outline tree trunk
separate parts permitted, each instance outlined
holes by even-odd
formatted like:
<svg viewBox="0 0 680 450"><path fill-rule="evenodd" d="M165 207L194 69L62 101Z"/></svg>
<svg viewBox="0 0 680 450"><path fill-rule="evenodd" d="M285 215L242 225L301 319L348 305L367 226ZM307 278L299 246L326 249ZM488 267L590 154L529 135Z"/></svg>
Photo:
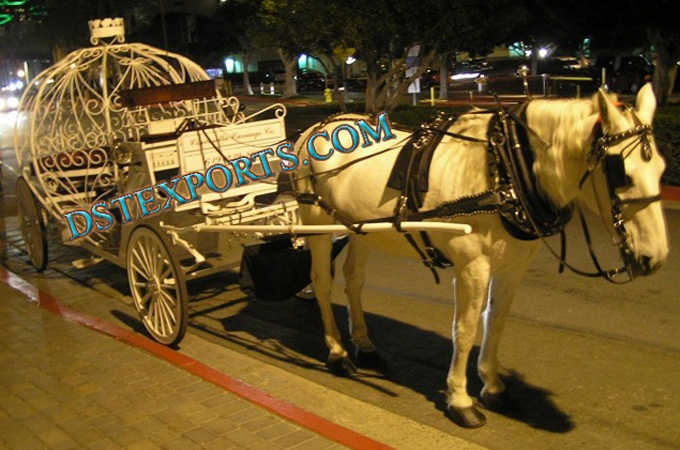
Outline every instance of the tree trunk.
<svg viewBox="0 0 680 450"><path fill-rule="evenodd" d="M647 33L650 43L655 47L656 53L655 68L653 78L653 86L657 101L661 105L666 104L672 87L670 84L672 70L680 58L680 47L674 39L671 39L664 35L662 30L649 28Z"/></svg>
<svg viewBox="0 0 680 450"><path fill-rule="evenodd" d="M296 75L297 55L291 55L285 52L283 49L279 48L278 53L284 65L285 71L285 76L283 98L288 98L297 95L297 89L295 77Z"/></svg>
<svg viewBox="0 0 680 450"><path fill-rule="evenodd" d="M673 66L670 71L669 76L669 84L668 88L667 93L669 97L673 95L674 89L675 84L678 71L678 66L677 64L673 64Z"/></svg>
<svg viewBox="0 0 680 450"><path fill-rule="evenodd" d="M252 55L251 53L246 51L243 56L243 80L245 93L248 95L253 95L254 93L250 81L248 70L248 68Z"/></svg>
<svg viewBox="0 0 680 450"><path fill-rule="evenodd" d="M369 69L367 72L365 99L366 103L365 110L368 113L375 113L380 108L376 105L377 101L376 97L379 90L378 81L380 77L376 76L375 71Z"/></svg>
<svg viewBox="0 0 680 450"><path fill-rule="evenodd" d="M391 113L401 102L408 89L409 85L422 75L430 65L435 56L435 52L430 52L422 57L420 65L416 73L410 77L405 78L405 60L402 58L396 61L386 74L379 75L377 67L369 68L366 89L366 112L372 114L377 114L381 112Z"/></svg>
<svg viewBox="0 0 680 450"><path fill-rule="evenodd" d="M440 85L439 100L448 100L448 88L449 66L449 53L441 55L440 62Z"/></svg>

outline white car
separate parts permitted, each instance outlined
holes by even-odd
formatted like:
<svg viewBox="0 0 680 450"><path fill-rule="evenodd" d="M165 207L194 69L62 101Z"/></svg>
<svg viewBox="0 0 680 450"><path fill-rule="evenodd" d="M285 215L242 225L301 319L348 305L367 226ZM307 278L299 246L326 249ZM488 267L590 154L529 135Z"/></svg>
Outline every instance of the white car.
<svg viewBox="0 0 680 450"><path fill-rule="evenodd" d="M12 92L2 92L0 95L0 111L2 112L16 110L18 106L19 102L19 96Z"/></svg>

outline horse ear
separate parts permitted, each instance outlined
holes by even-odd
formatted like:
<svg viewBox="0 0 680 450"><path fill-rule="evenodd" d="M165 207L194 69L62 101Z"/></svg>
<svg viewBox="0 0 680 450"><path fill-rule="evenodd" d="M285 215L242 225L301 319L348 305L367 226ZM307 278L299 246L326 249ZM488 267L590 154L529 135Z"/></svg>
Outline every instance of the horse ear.
<svg viewBox="0 0 680 450"><path fill-rule="evenodd" d="M602 128L605 133L611 132L615 124L619 121L621 114L614 102L610 99L609 95L601 87L597 94L597 100L601 121Z"/></svg>
<svg viewBox="0 0 680 450"><path fill-rule="evenodd" d="M639 117L645 124L651 124L655 113L657 104L653 88L651 83L646 83L639 91L636 98L636 106Z"/></svg>

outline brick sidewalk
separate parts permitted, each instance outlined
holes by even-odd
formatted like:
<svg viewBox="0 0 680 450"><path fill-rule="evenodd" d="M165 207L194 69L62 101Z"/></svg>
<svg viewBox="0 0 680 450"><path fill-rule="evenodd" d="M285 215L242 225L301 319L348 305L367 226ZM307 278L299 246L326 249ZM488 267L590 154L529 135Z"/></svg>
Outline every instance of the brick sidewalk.
<svg viewBox="0 0 680 450"><path fill-rule="evenodd" d="M146 449L158 448L275 449L281 448L336 449L343 447L315 433L283 419L204 380L147 353L46 311L4 283L0 283L0 436L0 445L12 449L113 448Z"/></svg>

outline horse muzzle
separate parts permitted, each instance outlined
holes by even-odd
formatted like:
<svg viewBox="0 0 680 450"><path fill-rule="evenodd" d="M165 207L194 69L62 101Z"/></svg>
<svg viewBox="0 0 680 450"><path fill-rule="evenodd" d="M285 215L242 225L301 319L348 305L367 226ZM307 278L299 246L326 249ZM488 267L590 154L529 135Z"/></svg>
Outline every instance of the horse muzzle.
<svg viewBox="0 0 680 450"><path fill-rule="evenodd" d="M651 257L646 256L642 256L631 263L631 267L634 277L651 275L655 272L661 267L661 263L655 263Z"/></svg>
<svg viewBox="0 0 680 450"><path fill-rule="evenodd" d="M643 255L637 257L626 247L621 247L621 256L623 264L620 268L611 269L606 272L606 278L610 281L617 283L626 283L638 277L651 275L657 271L662 267L665 258L655 258Z"/></svg>

